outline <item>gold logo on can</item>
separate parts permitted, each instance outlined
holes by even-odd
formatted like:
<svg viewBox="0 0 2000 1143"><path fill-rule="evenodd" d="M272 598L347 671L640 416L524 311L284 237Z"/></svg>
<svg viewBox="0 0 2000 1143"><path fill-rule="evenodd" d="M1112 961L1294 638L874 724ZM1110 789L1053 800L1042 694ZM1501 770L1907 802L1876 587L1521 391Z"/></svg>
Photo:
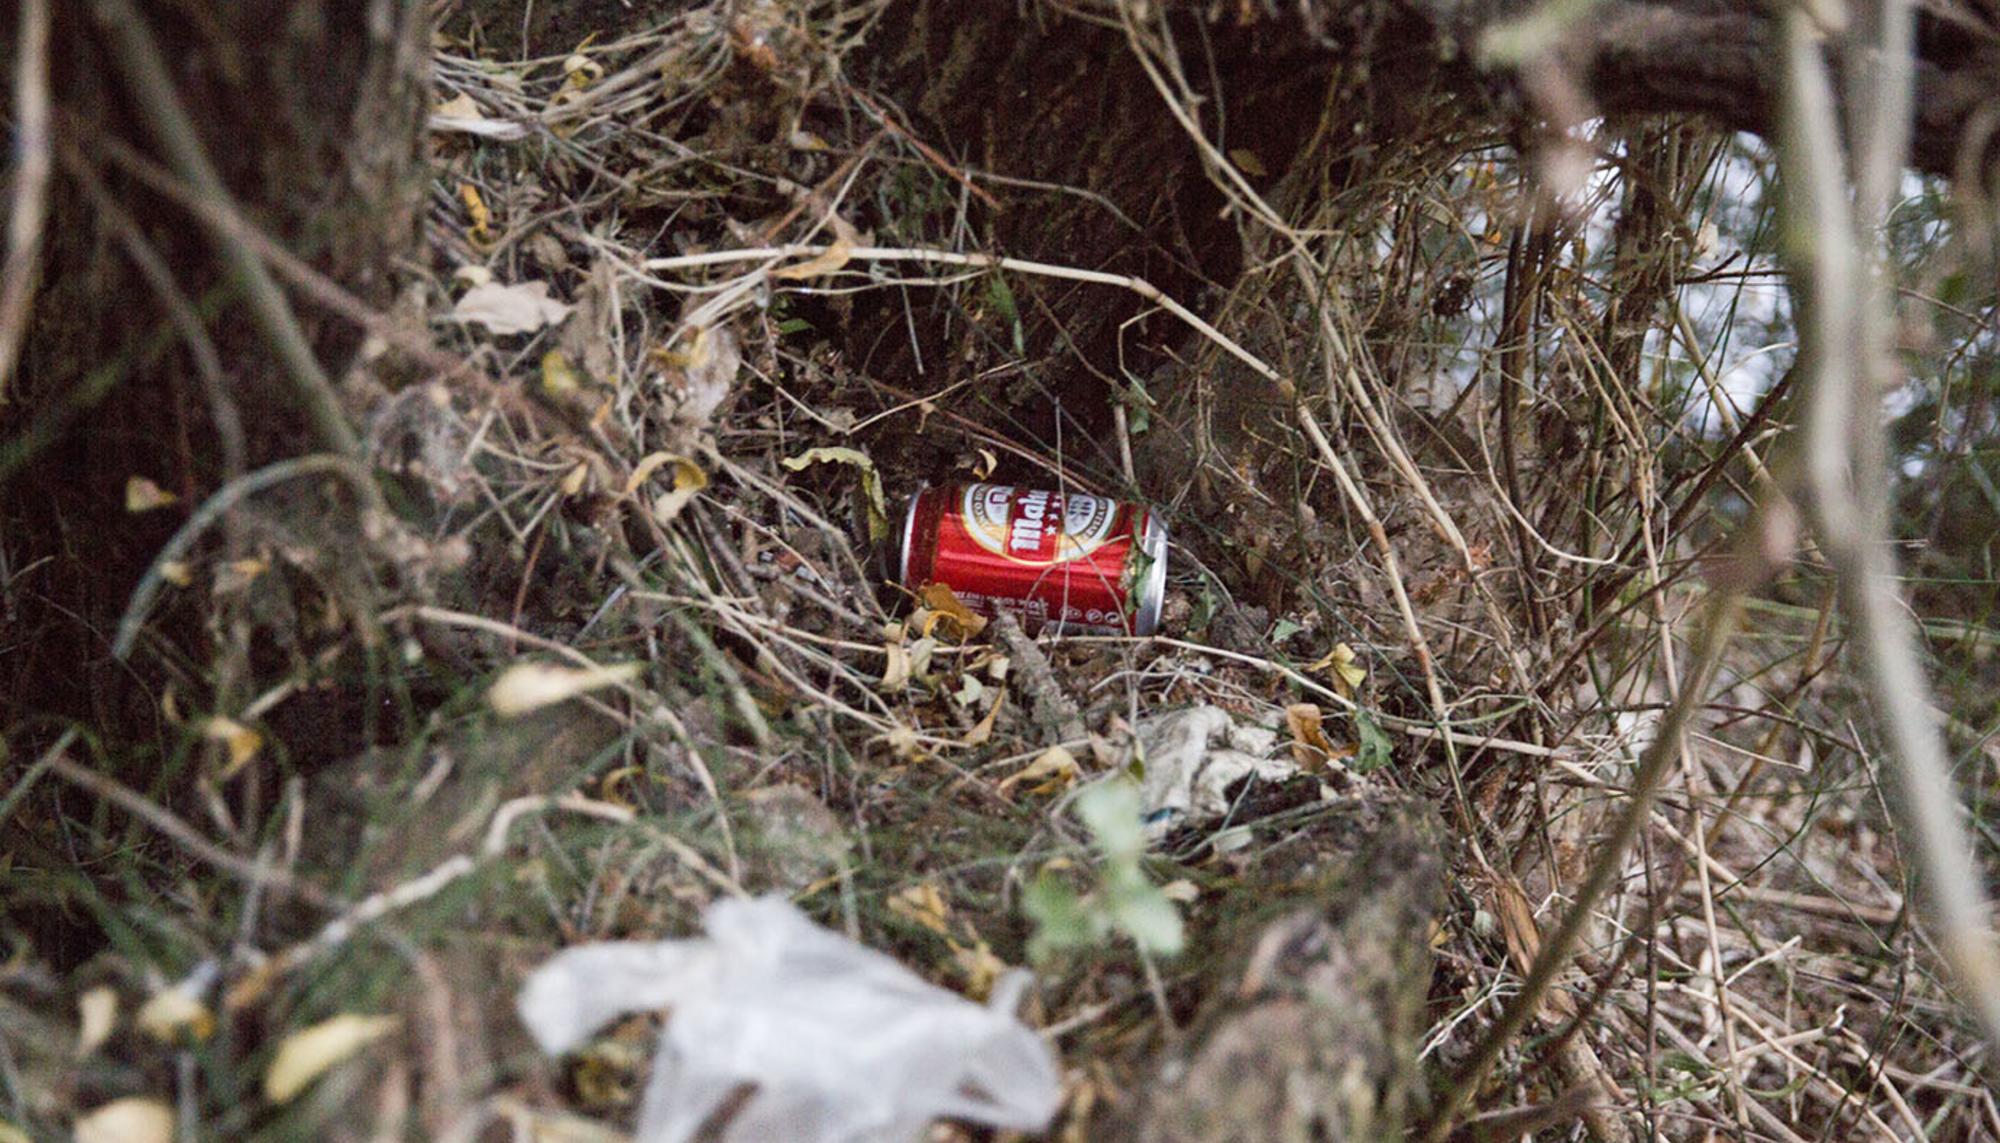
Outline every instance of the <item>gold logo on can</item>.
<svg viewBox="0 0 2000 1143"><path fill-rule="evenodd" d="M1089 556L1111 538L1118 512L1115 501L1080 493L1065 494L1042 490L1022 490L1009 486L973 484L963 490L959 512L967 533L984 549L1009 560L1032 564L1051 564L1071 561Z"/></svg>

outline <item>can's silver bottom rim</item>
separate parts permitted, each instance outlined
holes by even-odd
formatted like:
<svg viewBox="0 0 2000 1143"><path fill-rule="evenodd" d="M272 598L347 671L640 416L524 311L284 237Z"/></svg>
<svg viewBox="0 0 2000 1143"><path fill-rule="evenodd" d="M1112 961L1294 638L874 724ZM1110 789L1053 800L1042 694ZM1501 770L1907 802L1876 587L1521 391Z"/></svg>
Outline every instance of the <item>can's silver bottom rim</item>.
<svg viewBox="0 0 2000 1143"><path fill-rule="evenodd" d="M929 486L925 486L909 497L902 530L897 583L913 592L923 585L909 583L909 575L911 555L911 546L919 501Z"/></svg>
<svg viewBox="0 0 2000 1143"><path fill-rule="evenodd" d="M1163 608L1168 549L1166 527L1155 510L1149 507L1146 511L1146 523L1139 541L1140 548L1151 561L1143 581L1133 586L1139 597L1134 613L1133 632L1135 636L1151 636L1157 632Z"/></svg>

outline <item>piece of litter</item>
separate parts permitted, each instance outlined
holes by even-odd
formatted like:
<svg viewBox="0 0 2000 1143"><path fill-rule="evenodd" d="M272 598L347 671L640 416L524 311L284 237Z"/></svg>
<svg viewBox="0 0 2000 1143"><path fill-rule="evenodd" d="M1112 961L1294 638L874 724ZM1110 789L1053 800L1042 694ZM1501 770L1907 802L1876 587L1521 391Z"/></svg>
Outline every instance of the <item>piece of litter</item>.
<svg viewBox="0 0 2000 1143"><path fill-rule="evenodd" d="M1249 774L1262 781L1279 782L1301 773L1291 757L1271 757L1280 747L1276 729L1240 724L1227 712L1215 706L1196 706L1141 720L1134 729L1144 749L1145 769L1141 792L1148 841L1157 841L1174 828L1224 816L1230 808L1228 789Z"/></svg>
<svg viewBox="0 0 2000 1143"><path fill-rule="evenodd" d="M718 901L705 914L706 937L679 941L605 943L562 951L531 975L517 1002L521 1017L544 1051L555 1055L577 1047L601 1027L630 1012L669 1009L634 1143L674 1143L691 1138L747 1085L752 1089L714 1139L839 1143L915 1140L934 1119L954 1118L999 1128L1033 1131L1045 1126L1060 1105L1056 1064L1043 1040L1011 1014L1030 978L1018 971L1003 978L984 1007L920 979L897 961L816 925L781 897Z"/></svg>
<svg viewBox="0 0 2000 1143"><path fill-rule="evenodd" d="M473 286L455 304L451 315L455 320L479 324L498 335L528 333L562 321L573 307L550 296L549 284L544 281L535 280L508 285L490 283Z"/></svg>

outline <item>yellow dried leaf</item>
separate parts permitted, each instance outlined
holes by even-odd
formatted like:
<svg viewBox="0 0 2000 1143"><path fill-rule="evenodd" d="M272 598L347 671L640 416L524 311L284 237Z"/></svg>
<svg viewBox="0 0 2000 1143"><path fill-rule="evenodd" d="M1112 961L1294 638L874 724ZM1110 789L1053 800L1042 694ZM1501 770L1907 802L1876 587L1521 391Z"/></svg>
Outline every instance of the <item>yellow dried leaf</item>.
<svg viewBox="0 0 2000 1143"><path fill-rule="evenodd" d="M1334 748L1325 735L1322 724L1324 715L1316 704L1300 703L1288 706L1285 711L1286 721L1292 736L1291 752L1294 760L1302 769L1311 770L1325 765L1335 754Z"/></svg>
<svg viewBox="0 0 2000 1143"><path fill-rule="evenodd" d="M951 942L953 958L965 979L965 992L971 999L982 1002L986 1000L997 982L1010 967L994 953L983 938L977 938L971 946L964 946L955 941Z"/></svg>
<svg viewBox="0 0 2000 1143"><path fill-rule="evenodd" d="M540 364L540 382L543 395L553 399L560 400L580 394L585 388L585 381L582 375L559 349L551 349L543 355Z"/></svg>
<svg viewBox="0 0 2000 1143"><path fill-rule="evenodd" d="M460 183L459 196L466 209L470 224L467 231L467 238L475 248L486 249L494 244L495 238L491 231L492 215L477 187L470 183Z"/></svg>
<svg viewBox="0 0 2000 1143"><path fill-rule="evenodd" d="M226 779L234 776L259 753L264 740L259 732L225 716L212 716L202 723L202 736L208 740L225 744L228 758L220 777Z"/></svg>
<svg viewBox="0 0 2000 1143"><path fill-rule="evenodd" d="M254 556L225 563L217 572L214 589L217 593L226 594L243 590L270 569L270 562Z"/></svg>
<svg viewBox="0 0 2000 1143"><path fill-rule="evenodd" d="M74 1058L81 1060L92 1054L107 1041L115 1028L118 1006L117 992L107 986L98 986L85 992L78 1000L79 1026Z"/></svg>
<svg viewBox="0 0 2000 1143"><path fill-rule="evenodd" d="M582 491L589 477L589 467L587 463L580 463L565 476L558 487L565 496L576 496Z"/></svg>
<svg viewBox="0 0 2000 1143"><path fill-rule="evenodd" d="M128 1097L105 1104L77 1120L74 1125L74 1143L172 1143L176 1136L175 1116L169 1105L160 1100L141 1097Z"/></svg>
<svg viewBox="0 0 2000 1143"><path fill-rule="evenodd" d="M163 580L175 587L186 588L193 582L193 569L187 561L171 560L160 564L160 573Z"/></svg>
<svg viewBox="0 0 2000 1143"><path fill-rule="evenodd" d="M172 1043L184 1038L198 1041L206 1039L214 1031L215 1019L212 1012L191 987L183 983L165 989L151 997L135 1015L135 1024L144 1033L161 1042Z"/></svg>
<svg viewBox="0 0 2000 1143"><path fill-rule="evenodd" d="M328 1069L352 1056L364 1047L394 1031L399 1022L395 1016L363 1016L343 1014L288 1036L280 1045L264 1076L264 1094L274 1103L287 1103Z"/></svg>
<svg viewBox="0 0 2000 1143"><path fill-rule="evenodd" d="M990 449L983 447L975 447L979 460L973 465L972 474L975 480L982 481L986 480L998 466L998 459L996 454Z"/></svg>
<svg viewBox="0 0 2000 1143"><path fill-rule="evenodd" d="M899 642L890 642L884 644L885 664L883 674L877 685L879 690L892 693L902 690L907 684L911 675L911 662L908 650Z"/></svg>
<svg viewBox="0 0 2000 1143"><path fill-rule="evenodd" d="M996 719L1005 703L1006 693L1001 691L995 698L993 706L987 713L961 740L963 745L970 746L982 745L990 739Z"/></svg>
<svg viewBox="0 0 2000 1143"><path fill-rule="evenodd" d="M4 1119L0 1119L0 1143L32 1143L32 1139L25 1131Z"/></svg>
<svg viewBox="0 0 2000 1143"><path fill-rule="evenodd" d="M959 599L948 585L941 583L931 583L923 586L917 593L918 603L928 613L920 630L923 635L929 636L939 622L948 620L954 625L961 641L970 639L980 634L988 624L988 619L974 612Z"/></svg>
<svg viewBox="0 0 2000 1143"><path fill-rule="evenodd" d="M1074 756L1063 746L1055 746L1046 750L1022 769L1002 780L995 788L1002 797L1009 797L1014 787L1029 783L1027 791L1030 795L1043 796L1062 792L1074 784L1080 776L1080 767Z"/></svg>
<svg viewBox="0 0 2000 1143"><path fill-rule="evenodd" d="M846 447L831 446L812 448L801 454L781 461L786 470L796 472L816 463L837 463L854 467L861 473L862 487L865 496L871 543L885 543L889 535L889 518L880 474L871 458L858 450Z"/></svg>
<svg viewBox="0 0 2000 1143"><path fill-rule="evenodd" d="M240 1012L263 999L281 974L283 962L278 958L269 958L251 968L227 987L221 999L221 1006L225 1012L233 1013Z"/></svg>
<svg viewBox="0 0 2000 1143"><path fill-rule="evenodd" d="M584 89L601 79L604 73L603 66L586 55L579 52L564 59L565 85L566 89L575 91Z"/></svg>
<svg viewBox="0 0 2000 1143"><path fill-rule="evenodd" d="M1268 177L1268 170L1255 152L1247 149L1239 148L1228 151L1228 158L1244 173L1256 178Z"/></svg>
<svg viewBox="0 0 2000 1143"><path fill-rule="evenodd" d="M894 894L889 900L888 905L891 912L904 919L941 935L947 935L950 906L934 883L924 882Z"/></svg>
<svg viewBox="0 0 2000 1143"><path fill-rule="evenodd" d="M1336 691L1344 697L1352 698L1356 690L1367 678L1367 671L1357 664L1355 651L1347 644L1339 643L1325 656L1311 665L1307 670L1330 673L1334 681Z"/></svg>
<svg viewBox="0 0 2000 1143"><path fill-rule="evenodd" d="M933 659L940 644L935 638L920 637L908 645L910 676L915 679L926 679L931 673Z"/></svg>
<svg viewBox="0 0 2000 1143"><path fill-rule="evenodd" d="M640 675L644 665L637 662L587 667L575 667L530 662L516 664L505 670L488 690L487 701L490 708L503 718L513 718L597 690L632 680Z"/></svg>
<svg viewBox="0 0 2000 1143"><path fill-rule="evenodd" d="M839 271L851 260L852 243L837 239L822 252L804 261L772 271L770 277L781 280L808 279L819 277Z"/></svg>
<svg viewBox="0 0 2000 1143"><path fill-rule="evenodd" d="M654 498L651 506L654 517L661 524L670 523L700 491L709 485L707 473L691 459L672 453L655 452L642 459L626 482L626 493L633 493L661 468L669 464L673 465L673 481L671 490Z"/></svg>
<svg viewBox="0 0 2000 1143"><path fill-rule="evenodd" d="M685 483L677 479L674 489L656 496L651 505L651 512L656 522L662 525L671 524L692 501L701 488L706 487L705 475L701 484Z"/></svg>
<svg viewBox="0 0 2000 1143"><path fill-rule="evenodd" d="M920 734L914 727L898 723L887 732L873 740L887 746L896 759L907 762L913 762L923 757L925 752Z"/></svg>
<svg viewBox="0 0 2000 1143"><path fill-rule="evenodd" d="M155 482L147 478L135 475L128 478L125 488L125 508L128 513L140 513L155 510L178 502L179 496L162 488Z"/></svg>
<svg viewBox="0 0 2000 1143"><path fill-rule="evenodd" d="M860 244L860 236L855 227L837 214L832 214L828 220L835 233L835 240L821 253L802 262L772 271L770 275L773 279L786 280L810 279L837 272L851 260L853 248Z"/></svg>
<svg viewBox="0 0 2000 1143"><path fill-rule="evenodd" d="M666 465L685 460L676 454L660 451L656 451L644 457L634 468L625 483L624 492L629 495L634 492L646 482L653 474Z"/></svg>

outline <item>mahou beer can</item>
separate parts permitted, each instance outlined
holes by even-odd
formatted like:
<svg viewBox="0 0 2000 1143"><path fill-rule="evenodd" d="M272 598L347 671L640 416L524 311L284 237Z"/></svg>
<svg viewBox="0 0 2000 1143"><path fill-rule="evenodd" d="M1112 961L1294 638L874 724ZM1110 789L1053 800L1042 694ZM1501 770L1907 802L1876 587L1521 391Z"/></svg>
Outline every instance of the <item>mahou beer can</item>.
<svg viewBox="0 0 2000 1143"><path fill-rule="evenodd" d="M1166 528L1150 508L1091 495L983 484L951 484L925 488L911 499L902 533L900 573L902 585L915 592L932 583L946 584L965 605L988 616L1004 610L1017 616L1029 632L1050 628L1060 633L1151 635L1158 627L1164 592L1166 564Z"/></svg>

